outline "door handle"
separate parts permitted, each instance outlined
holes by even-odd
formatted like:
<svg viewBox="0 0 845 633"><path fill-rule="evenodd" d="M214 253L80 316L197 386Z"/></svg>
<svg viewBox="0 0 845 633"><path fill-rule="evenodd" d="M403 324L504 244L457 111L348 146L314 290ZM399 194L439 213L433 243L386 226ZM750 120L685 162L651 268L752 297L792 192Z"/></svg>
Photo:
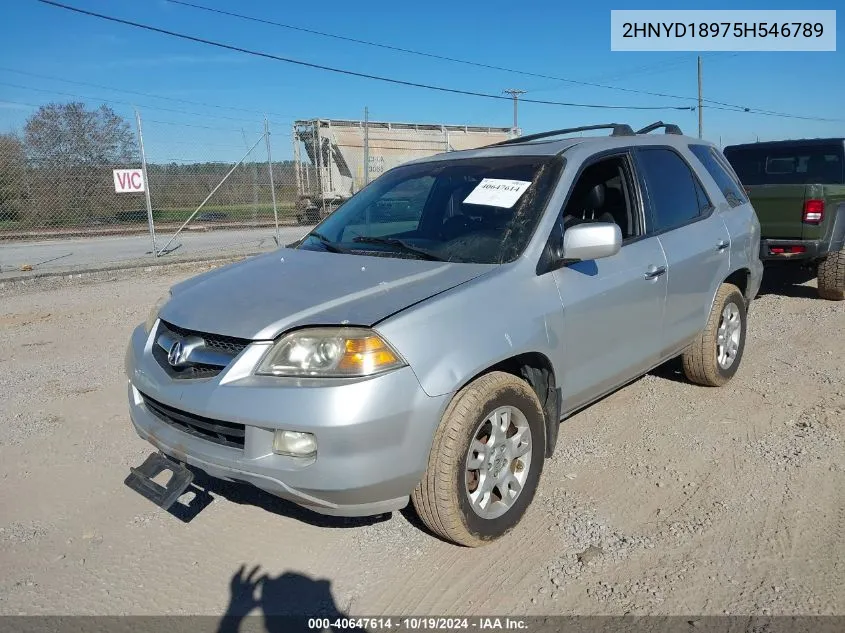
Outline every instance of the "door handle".
<svg viewBox="0 0 845 633"><path fill-rule="evenodd" d="M721 252L728 248L730 245L730 241L726 240L720 240L717 244L717 250Z"/></svg>
<svg viewBox="0 0 845 633"><path fill-rule="evenodd" d="M666 273L666 267L664 266L656 267L651 265L648 270L644 274L644 278L647 280L652 280L657 278L661 276Z"/></svg>

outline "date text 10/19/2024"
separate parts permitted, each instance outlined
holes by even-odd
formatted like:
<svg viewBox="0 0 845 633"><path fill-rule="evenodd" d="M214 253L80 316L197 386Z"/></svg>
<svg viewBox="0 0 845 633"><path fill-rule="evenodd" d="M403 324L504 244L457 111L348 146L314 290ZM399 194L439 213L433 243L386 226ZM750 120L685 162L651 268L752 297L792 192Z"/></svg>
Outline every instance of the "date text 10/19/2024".
<svg viewBox="0 0 845 633"><path fill-rule="evenodd" d="M410 631L415 630L447 631L476 630L527 630L528 626L526 621L518 618L500 617L451 618L445 617L399 617L395 618L385 617L368 618L362 617L349 617L345 618L308 618L308 629L316 631L345 629L373 631L382 630Z"/></svg>

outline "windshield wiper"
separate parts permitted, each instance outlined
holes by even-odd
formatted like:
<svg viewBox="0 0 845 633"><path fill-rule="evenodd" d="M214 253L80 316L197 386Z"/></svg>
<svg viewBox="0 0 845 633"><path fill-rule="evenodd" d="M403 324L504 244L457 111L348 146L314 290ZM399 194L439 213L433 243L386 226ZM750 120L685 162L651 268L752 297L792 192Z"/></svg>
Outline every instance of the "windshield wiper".
<svg viewBox="0 0 845 633"><path fill-rule="evenodd" d="M311 232L305 237L313 237L320 241L325 247L329 252L340 253L348 254L349 252L336 244L331 240L324 235L318 232Z"/></svg>
<svg viewBox="0 0 845 633"><path fill-rule="evenodd" d="M403 251L408 253L413 254L425 259L435 261L444 261L443 258L427 250L415 247L400 239L383 237L355 236L352 241L357 243L374 244L380 244L398 247Z"/></svg>

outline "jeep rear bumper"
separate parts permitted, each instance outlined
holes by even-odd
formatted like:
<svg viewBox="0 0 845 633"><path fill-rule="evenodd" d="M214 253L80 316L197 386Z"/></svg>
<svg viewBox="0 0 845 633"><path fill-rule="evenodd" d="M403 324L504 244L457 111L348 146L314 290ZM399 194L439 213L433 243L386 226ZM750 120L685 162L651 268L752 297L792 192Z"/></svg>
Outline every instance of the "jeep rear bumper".
<svg viewBox="0 0 845 633"><path fill-rule="evenodd" d="M806 260L815 260L828 254L828 244L820 240L780 239L761 239L760 256L761 260L767 261Z"/></svg>

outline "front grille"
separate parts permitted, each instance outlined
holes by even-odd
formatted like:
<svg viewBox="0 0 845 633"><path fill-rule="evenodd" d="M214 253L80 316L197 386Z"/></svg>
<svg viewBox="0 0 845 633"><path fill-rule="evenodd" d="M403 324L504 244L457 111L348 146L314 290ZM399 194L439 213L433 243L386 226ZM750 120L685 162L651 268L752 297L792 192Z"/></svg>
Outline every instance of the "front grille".
<svg viewBox="0 0 845 633"><path fill-rule="evenodd" d="M199 332L179 327L161 320L159 325L182 338L189 336L195 336L204 339L206 346L213 349L236 356L248 345L252 342L248 339L244 339L214 334Z"/></svg>
<svg viewBox="0 0 845 633"><path fill-rule="evenodd" d="M244 449L245 425L210 419L170 407L151 398L142 393L143 402L149 411L158 418L169 425L183 432L224 446Z"/></svg>
<svg viewBox="0 0 845 633"><path fill-rule="evenodd" d="M158 363L170 377L177 380L188 379L211 378L221 373L224 368L219 366L195 364L182 368L175 368L169 365L167 358L168 353L157 344L152 347L152 354Z"/></svg>
<svg viewBox="0 0 845 633"><path fill-rule="evenodd" d="M206 348L229 355L233 358L239 354L252 341L233 337L199 332L179 327L161 320L156 335L156 339L163 333L169 333L181 339L191 336L203 338ZM173 368L167 361L167 352L158 345L154 345L152 352L155 359L172 379L191 379L212 378L221 373L225 367L217 365L209 365L198 363L194 363L186 367Z"/></svg>

